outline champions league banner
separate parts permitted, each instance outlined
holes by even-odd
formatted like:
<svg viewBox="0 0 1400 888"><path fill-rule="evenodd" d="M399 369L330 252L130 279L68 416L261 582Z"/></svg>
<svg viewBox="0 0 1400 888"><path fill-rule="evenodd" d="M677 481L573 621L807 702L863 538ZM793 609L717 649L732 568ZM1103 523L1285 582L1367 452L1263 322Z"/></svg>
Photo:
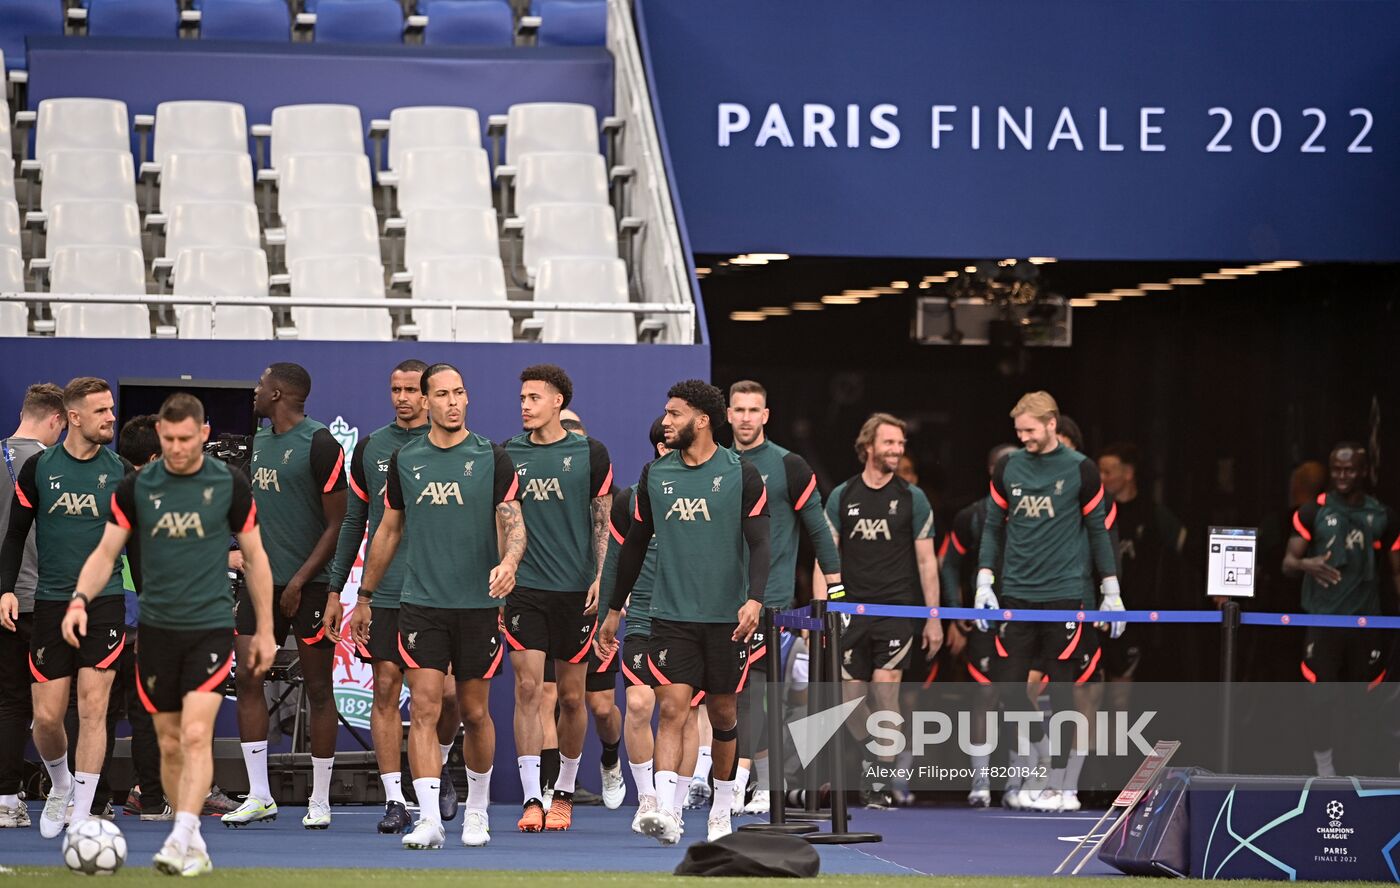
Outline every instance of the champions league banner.
<svg viewBox="0 0 1400 888"><path fill-rule="evenodd" d="M1113 0L903 0L852 4L847 0L637 0L638 21L692 245L700 253L767 251L825 255L991 257L1041 255L1077 259L1400 261L1400 228L1387 224L1400 193L1400 3L1311 0L1120 2Z"/></svg>

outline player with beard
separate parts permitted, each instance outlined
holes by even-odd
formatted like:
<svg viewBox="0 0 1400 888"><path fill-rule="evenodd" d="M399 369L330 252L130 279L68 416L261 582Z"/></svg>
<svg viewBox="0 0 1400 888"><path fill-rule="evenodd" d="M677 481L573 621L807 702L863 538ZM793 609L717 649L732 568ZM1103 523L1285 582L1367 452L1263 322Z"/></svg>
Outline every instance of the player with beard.
<svg viewBox="0 0 1400 888"><path fill-rule="evenodd" d="M102 539L111 510L112 494L132 466L106 446L115 438L114 398L106 380L82 376L71 381L62 392L68 428L62 447L52 447L25 462L18 475L16 494L0 555L0 611L12 620L17 613L16 585L30 528L34 526L39 569L29 663L32 680L34 742L53 783L40 823L41 835L50 839L62 832L69 803L73 806L72 824L89 819L106 751L107 710L117 662L125 645L125 597L119 564L98 589L81 597L74 593L85 560ZM74 774L68 769L68 737L63 723L76 675L79 721ZM80 611L76 636L61 631L66 612Z"/></svg>
<svg viewBox="0 0 1400 888"><path fill-rule="evenodd" d="M1061 443L1057 435L1058 405L1047 392L1025 394L1010 412L1022 448L1005 455L993 469L987 515L979 552L974 607L989 609L1081 609L1091 568L1102 578L1102 610L1123 610L1112 542L1106 524L1105 496L1095 465L1080 453ZM1031 669L1042 663L1048 670L1053 711L1068 712L1074 707L1072 687L1087 665L1097 661L1097 634L1081 624L1014 622L1000 624L997 680L1025 684ZM1058 742L1052 751L1050 783L1030 801L1040 810L1061 810L1070 743ZM1008 708L1029 709L1032 702L1017 695L1003 702ZM1111 635L1120 636L1127 624L1112 623ZM985 631L989 621L979 620L976 627ZM1087 534L1087 551L1080 541ZM993 590L1000 569L1000 586Z"/></svg>
<svg viewBox="0 0 1400 888"><path fill-rule="evenodd" d="M598 630L599 653L606 656L614 652L621 609L638 580L653 533L657 540L657 575L652 601L651 643L646 664L655 681L661 712L655 751L657 810L638 817L639 828L665 845L680 839L680 816L676 806L677 769L682 760L683 736L694 691L703 691L713 730L715 793L708 821L708 838L713 841L731 832L738 723L736 696L746 678L748 645L758 624L771 561L767 493L757 468L714 441L714 429L724 418L724 397L718 389L700 380L688 380L670 387L663 425L670 453L645 467L637 485L632 525L624 540L608 614Z"/></svg>
<svg viewBox="0 0 1400 888"><path fill-rule="evenodd" d="M274 583L275 634L279 644L294 631L303 677L303 689L308 703L313 789L301 824L308 829L327 829L331 820L329 795L338 727L332 683L335 645L327 632L328 616L339 629L340 597L329 592L327 571L346 510L345 452L323 424L305 416L305 402L311 391L311 378L305 369L294 363L273 363L262 373L254 392L254 415L271 423L255 433L251 466L252 484ZM242 806L221 818L226 826L237 827L277 817L267 772L267 737L269 720L261 677L239 670L236 674L239 728L250 790ZM241 662L254 629L253 616L246 607L247 595L239 595L236 648Z"/></svg>
<svg viewBox="0 0 1400 888"><path fill-rule="evenodd" d="M399 600L405 570L401 562L393 561L372 596L360 593L350 623L352 638L368 635L368 644L354 644L360 661L370 663L374 673L371 732L386 802L385 816L376 827L381 834L399 834L411 827L400 769L402 739L400 707L404 665L397 648ZM329 574L329 596L337 602L363 541L367 552L383 516L389 464L394 453L403 445L423 436L429 430L426 401L420 389L425 362L411 359L399 363L390 374L390 392L396 420L359 441L350 459L348 504ZM440 803L442 822L450 822L456 815L459 800L445 767L459 725L454 682L445 676L438 734L444 765ZM340 613L329 605L326 622L334 641L339 642Z"/></svg>
<svg viewBox="0 0 1400 888"><path fill-rule="evenodd" d="M458 705L465 730L463 749L468 785L461 842L470 848L490 843L488 811L496 729L489 710L490 679L499 671L503 652L499 637L498 607L515 586L516 569L526 548L526 532L516 496L519 484L506 450L466 428L467 393L459 371L441 362L423 371L421 389L427 394L430 430L404 445L390 459L385 497L386 505L365 568L360 591L372 599L401 546L404 569L397 644L411 694L409 756L421 818L400 843L408 850L440 849L446 840L439 810L442 762L438 740L442 685L449 670L457 684ZM355 641L368 646L372 627L357 626Z"/></svg>
<svg viewBox="0 0 1400 888"><path fill-rule="evenodd" d="M1341 442L1328 455L1329 486L1316 500L1297 508L1282 568L1286 576L1302 575L1302 607L1305 614L1368 615L1382 613L1379 553L1385 552L1395 590L1400 598L1400 521L1394 511L1366 493L1369 456L1359 443ZM1300 667L1304 679L1316 686L1309 698L1308 733L1319 777L1336 776L1333 758L1334 726L1342 692L1341 682L1379 684L1384 678L1388 640L1380 629L1307 628L1304 657Z"/></svg>
<svg viewBox="0 0 1400 888"><path fill-rule="evenodd" d="M906 422L887 413L874 413L864 423L855 441L855 452L864 469L834 489L826 504L827 515L838 541L846 588L843 598L847 602L938 607L940 595L932 510L923 492L895 474L906 443ZM913 646L919 643L930 660L944 644L941 620L932 616L920 622L905 618L851 618L842 639L843 691L849 700L869 693L876 708L898 712L901 677ZM863 792L870 807L890 807L894 801L882 781L867 781ZM822 578L816 575L813 589L819 598L830 594ZM858 717L847 722L853 732L865 721Z"/></svg>
<svg viewBox="0 0 1400 888"><path fill-rule="evenodd" d="M764 608L790 609L795 603L799 531L805 533L815 550L817 562L828 586L828 595L838 595L841 588L840 559L824 512L816 478L807 461L770 440L764 431L770 417L766 389L753 380L742 380L731 385L727 417L733 432L735 452L758 469L769 494L771 563L764 598ZM757 783L753 798L744 810L747 814L767 814L770 808L766 720L760 720L744 738L752 757L740 758L736 780L742 794L751 766L756 766ZM768 652L761 628L753 637L749 657L749 669L763 668L759 665ZM783 632L785 651L788 633Z"/></svg>

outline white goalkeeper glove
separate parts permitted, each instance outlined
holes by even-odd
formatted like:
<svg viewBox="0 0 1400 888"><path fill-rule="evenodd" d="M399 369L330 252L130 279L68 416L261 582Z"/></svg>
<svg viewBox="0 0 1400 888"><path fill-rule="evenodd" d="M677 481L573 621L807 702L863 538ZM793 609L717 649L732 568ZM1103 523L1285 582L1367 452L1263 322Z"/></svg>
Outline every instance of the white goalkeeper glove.
<svg viewBox="0 0 1400 888"><path fill-rule="evenodd" d="M976 588L974 600L974 607L980 609L998 610L999 605L993 590L994 580L994 573L988 569L979 569L976 578ZM989 622L983 618L974 622L979 631L987 631L989 627Z"/></svg>
<svg viewBox="0 0 1400 888"><path fill-rule="evenodd" d="M1102 581L1100 590L1101 594L1100 610L1121 612L1125 610L1121 597L1118 580L1114 577L1107 577ZM1127 622L1115 622L1105 627L1105 624L1095 624L1101 628L1109 628L1111 639L1118 639L1126 629Z"/></svg>

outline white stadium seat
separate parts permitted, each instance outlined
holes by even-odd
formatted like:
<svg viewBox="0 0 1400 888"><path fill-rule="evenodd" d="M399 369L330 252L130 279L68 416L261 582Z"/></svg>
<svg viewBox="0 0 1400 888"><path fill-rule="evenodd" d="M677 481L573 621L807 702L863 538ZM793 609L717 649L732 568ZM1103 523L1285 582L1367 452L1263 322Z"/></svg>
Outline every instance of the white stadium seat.
<svg viewBox="0 0 1400 888"><path fill-rule="evenodd" d="M369 159L363 154L314 154L296 155L286 159L283 167L279 170L278 203L279 214L285 219L290 212L305 207L350 206L373 207Z"/></svg>
<svg viewBox="0 0 1400 888"><path fill-rule="evenodd" d="M270 163L273 169L283 171L287 158L301 154L345 154L364 155L364 132L359 108L351 105L319 104L274 107L271 119Z"/></svg>
<svg viewBox="0 0 1400 888"><path fill-rule="evenodd" d="M19 249L0 246L0 292L25 292L24 277L24 262ZM26 336L28 331L28 311L25 303L15 302L0 302L0 337Z"/></svg>
<svg viewBox="0 0 1400 888"><path fill-rule="evenodd" d="M169 156L176 153L248 153L248 130L244 108L241 104L215 101L171 101L158 104L156 109L153 154L153 160L164 168Z"/></svg>
<svg viewBox="0 0 1400 888"><path fill-rule="evenodd" d="M286 243L285 262L288 267L301 260L325 256L368 256L380 262L380 248L377 216L371 207L310 207L293 211L285 219Z"/></svg>
<svg viewBox="0 0 1400 888"><path fill-rule="evenodd" d="M604 205L609 203L608 182L606 167L603 157L596 153L587 154L550 152L527 154L520 159L515 185L514 211L517 216L523 215L531 205L548 203L571 203Z"/></svg>
<svg viewBox="0 0 1400 888"><path fill-rule="evenodd" d="M623 303L629 302L626 264L620 259L569 257L559 257L545 260L540 267L534 295L536 302ZM634 315L621 313L583 312L542 312L535 312L534 317L544 321L540 341L556 343L606 343L631 344L636 342L636 323Z"/></svg>
<svg viewBox="0 0 1400 888"><path fill-rule="evenodd" d="M177 206L190 203L229 202L254 203L253 163L247 154L221 153L191 153L182 151L167 155L161 169L159 200L161 212L168 214Z"/></svg>
<svg viewBox="0 0 1400 888"><path fill-rule="evenodd" d="M513 324L509 312L503 309L508 304L503 266L498 257L472 256L468 257L425 260L412 267L413 279L414 321L420 327L419 341L510 342L513 338ZM454 314L447 310L429 311L420 306L424 302L461 300L497 301L502 304L503 310L459 310Z"/></svg>
<svg viewBox="0 0 1400 888"><path fill-rule="evenodd" d="M124 151L130 156L129 116L124 102L102 99L67 98L43 99L39 104L36 117L35 156L46 173L50 156L57 151Z"/></svg>
<svg viewBox="0 0 1400 888"><path fill-rule="evenodd" d="M266 255L260 250L226 249L189 249L181 252L175 260L173 292L175 296L190 295L232 300L268 297L268 275ZM179 337L183 339L215 339L264 340L273 338L273 316L270 307L237 305L226 302L212 308L204 305L178 306L176 312Z"/></svg>
<svg viewBox="0 0 1400 888"><path fill-rule="evenodd" d="M617 258L617 230L614 212L610 206L566 204L537 204L524 213L524 235L523 260L530 278L534 279L543 260L558 256L576 256L600 258Z"/></svg>
<svg viewBox="0 0 1400 888"><path fill-rule="evenodd" d="M398 171L397 200L400 211L406 213L417 208L450 206L491 208L493 204L489 160L486 152L478 148L434 148L409 150L402 155Z"/></svg>
<svg viewBox="0 0 1400 888"><path fill-rule="evenodd" d="M496 216L493 210L481 208L427 208L406 214L405 268L412 270L417 263L428 259L469 256L499 257L500 253Z"/></svg>
<svg viewBox="0 0 1400 888"><path fill-rule="evenodd" d="M458 107L420 106L394 109L390 115L388 161L389 169L400 170L404 152L424 148L481 148L481 131L478 113L474 109Z"/></svg>
<svg viewBox="0 0 1400 888"><path fill-rule="evenodd" d="M14 200L0 199L0 249L12 248L17 251L22 250L20 216L17 204Z"/></svg>
<svg viewBox="0 0 1400 888"><path fill-rule="evenodd" d="M3 112L3 118L0 118L0 158L12 158L12 152L11 115L7 99L0 93L0 112Z"/></svg>
<svg viewBox="0 0 1400 888"><path fill-rule="evenodd" d="M164 256L173 260L182 250L197 247L219 247L239 249L261 249L261 238L257 209L250 203L201 203L177 206L170 215L165 234Z"/></svg>
<svg viewBox="0 0 1400 888"><path fill-rule="evenodd" d="M12 201L16 199L16 195L14 179L14 166L6 152L0 152L0 200L8 200ZM8 144L9 134L2 134L0 138L4 143ZM0 111L3 111L3 102L0 102Z"/></svg>
<svg viewBox="0 0 1400 888"><path fill-rule="evenodd" d="M58 249L71 246L105 246L141 249L141 220L135 203L116 201L76 201L57 204L49 211L45 237L45 255L52 258Z"/></svg>
<svg viewBox="0 0 1400 888"><path fill-rule="evenodd" d="M388 309L378 308L355 309L349 308L292 307L291 314L301 340L356 341L389 341L392 337L392 321Z"/></svg>
<svg viewBox="0 0 1400 888"><path fill-rule="evenodd" d="M50 293L56 296L64 293L79 294L144 295L145 269L141 250L115 247L66 247L53 254L50 278ZM62 303L56 301L50 304L56 324L55 335L63 337L112 338L148 338L150 334L149 312L145 304L113 305Z"/></svg>
<svg viewBox="0 0 1400 888"><path fill-rule="evenodd" d="M127 149L119 151L56 151L49 154L44 166L40 206L46 211L59 203L77 200L94 200L135 201L135 175L131 152Z"/></svg>
<svg viewBox="0 0 1400 888"><path fill-rule="evenodd" d="M297 301L309 301L331 299L342 300L361 299L382 301L385 297L383 267L377 259L366 257L340 257L306 258L289 268L291 295Z"/></svg>
<svg viewBox="0 0 1400 888"><path fill-rule="evenodd" d="M597 153L599 149L600 133L595 109L589 105L569 103L524 103L511 106L508 111L506 137L507 164L517 165L521 157L528 153L543 152Z"/></svg>

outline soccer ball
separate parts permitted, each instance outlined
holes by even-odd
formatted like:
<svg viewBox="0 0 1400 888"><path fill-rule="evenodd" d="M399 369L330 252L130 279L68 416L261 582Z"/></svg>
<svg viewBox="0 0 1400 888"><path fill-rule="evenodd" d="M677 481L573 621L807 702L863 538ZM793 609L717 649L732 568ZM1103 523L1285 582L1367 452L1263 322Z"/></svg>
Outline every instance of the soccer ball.
<svg viewBox="0 0 1400 888"><path fill-rule="evenodd" d="M126 839L114 823L103 819L92 818L75 825L66 831L62 845L63 861L71 871L91 875L106 875L115 873L125 862L127 851Z"/></svg>
<svg viewBox="0 0 1400 888"><path fill-rule="evenodd" d="M1330 820L1338 820L1344 815L1344 808L1341 802L1334 800L1328 803L1326 807L1326 813Z"/></svg>

